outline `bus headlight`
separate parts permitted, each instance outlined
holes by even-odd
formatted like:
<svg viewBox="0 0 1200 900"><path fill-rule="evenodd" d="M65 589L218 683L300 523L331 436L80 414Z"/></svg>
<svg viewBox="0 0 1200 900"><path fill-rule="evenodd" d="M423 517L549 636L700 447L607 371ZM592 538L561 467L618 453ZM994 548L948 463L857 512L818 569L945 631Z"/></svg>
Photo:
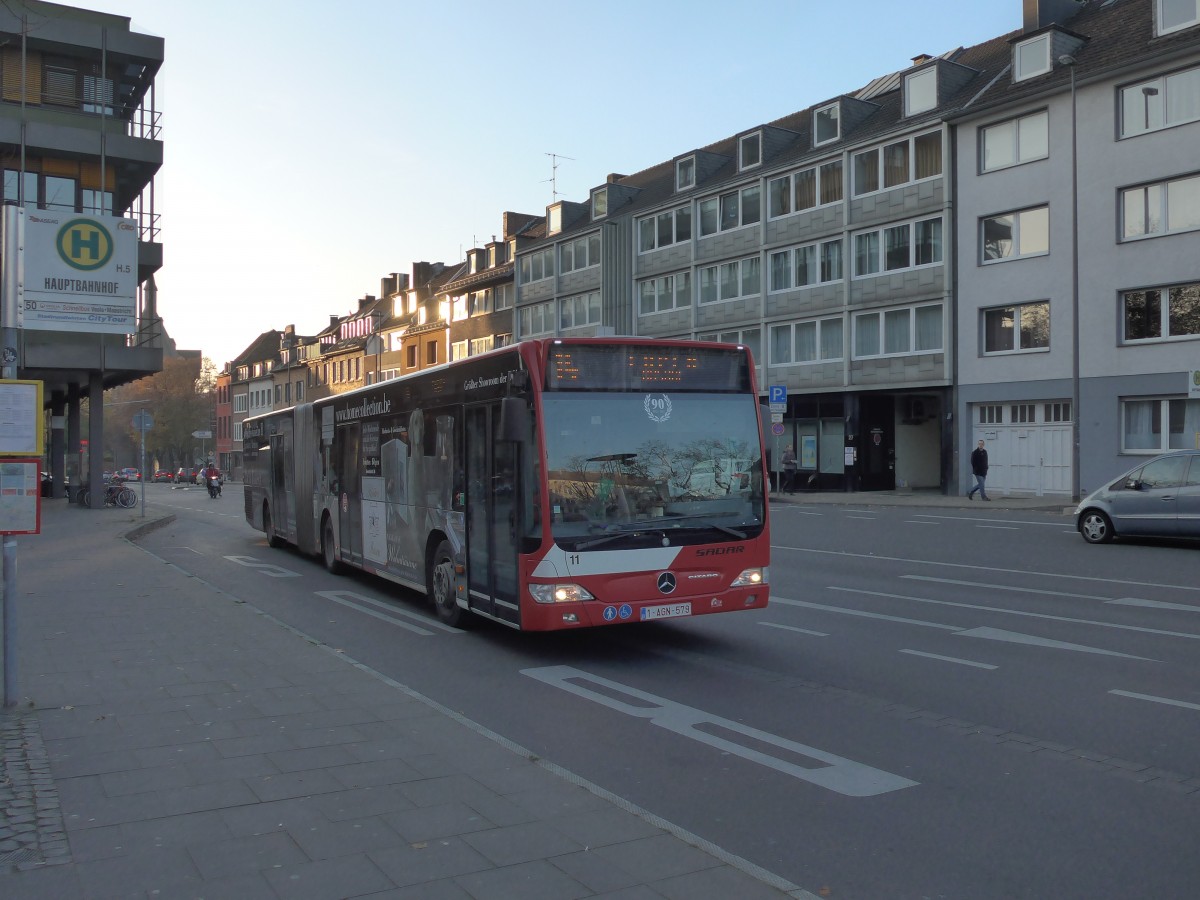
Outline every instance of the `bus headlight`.
<svg viewBox="0 0 1200 900"><path fill-rule="evenodd" d="M760 585L768 582L769 571L769 567L757 567L743 570L737 578L733 581L731 586L735 587Z"/></svg>
<svg viewBox="0 0 1200 900"><path fill-rule="evenodd" d="M581 586L571 583L563 584L529 584L529 591L537 603L550 604L562 602L575 602L595 599L591 593Z"/></svg>

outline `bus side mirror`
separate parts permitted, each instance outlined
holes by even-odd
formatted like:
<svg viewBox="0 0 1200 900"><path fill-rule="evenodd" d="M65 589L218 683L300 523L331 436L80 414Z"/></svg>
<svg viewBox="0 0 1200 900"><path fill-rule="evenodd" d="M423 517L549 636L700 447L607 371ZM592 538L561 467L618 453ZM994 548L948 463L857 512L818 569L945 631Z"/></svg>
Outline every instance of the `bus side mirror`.
<svg viewBox="0 0 1200 900"><path fill-rule="evenodd" d="M530 412L525 400L519 397L506 397L501 400L499 431L499 439L521 443L526 441L530 432Z"/></svg>

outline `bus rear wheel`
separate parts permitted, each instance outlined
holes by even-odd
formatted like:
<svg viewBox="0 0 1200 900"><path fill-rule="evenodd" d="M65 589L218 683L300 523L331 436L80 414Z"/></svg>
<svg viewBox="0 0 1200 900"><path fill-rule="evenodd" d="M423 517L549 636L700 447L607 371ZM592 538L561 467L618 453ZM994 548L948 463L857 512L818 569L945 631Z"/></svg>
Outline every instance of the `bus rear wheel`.
<svg viewBox="0 0 1200 900"><path fill-rule="evenodd" d="M268 545L273 548L279 548L285 545L285 541L275 531L269 505L264 504L263 511L263 522L264 530L267 536Z"/></svg>
<svg viewBox="0 0 1200 900"><path fill-rule="evenodd" d="M334 535L330 518L326 517L322 529L322 554L325 567L331 574L340 574L344 568L337 556L336 545L334 539Z"/></svg>
<svg viewBox="0 0 1200 900"><path fill-rule="evenodd" d="M465 616L464 611L457 605L456 582L453 557L449 543L441 540L430 560L428 575L428 593L434 605L437 616L445 624L451 627L458 627L463 624Z"/></svg>

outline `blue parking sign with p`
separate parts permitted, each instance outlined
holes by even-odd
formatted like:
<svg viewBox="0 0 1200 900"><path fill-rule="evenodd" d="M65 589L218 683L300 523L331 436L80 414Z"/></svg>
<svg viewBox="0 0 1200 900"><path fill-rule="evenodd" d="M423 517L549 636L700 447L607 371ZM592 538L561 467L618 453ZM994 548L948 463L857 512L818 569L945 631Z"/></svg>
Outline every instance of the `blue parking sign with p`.
<svg viewBox="0 0 1200 900"><path fill-rule="evenodd" d="M769 403L786 403L787 399L787 394L786 385L769 385Z"/></svg>

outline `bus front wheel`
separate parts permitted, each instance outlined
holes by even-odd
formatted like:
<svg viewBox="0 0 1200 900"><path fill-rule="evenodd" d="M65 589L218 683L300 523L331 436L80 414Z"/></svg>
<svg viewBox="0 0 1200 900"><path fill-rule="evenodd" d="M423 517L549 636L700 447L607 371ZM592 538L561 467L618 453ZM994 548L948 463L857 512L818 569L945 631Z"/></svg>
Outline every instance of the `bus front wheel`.
<svg viewBox="0 0 1200 900"><path fill-rule="evenodd" d="M428 591L438 617L442 622L451 627L458 627L463 624L464 612L457 604L454 562L450 546L447 541L440 541L430 561L428 576Z"/></svg>
<svg viewBox="0 0 1200 900"><path fill-rule="evenodd" d="M322 532L322 539L321 543L323 560L326 568L331 574L340 574L343 569L342 563L338 559L331 520L327 517L324 521Z"/></svg>

